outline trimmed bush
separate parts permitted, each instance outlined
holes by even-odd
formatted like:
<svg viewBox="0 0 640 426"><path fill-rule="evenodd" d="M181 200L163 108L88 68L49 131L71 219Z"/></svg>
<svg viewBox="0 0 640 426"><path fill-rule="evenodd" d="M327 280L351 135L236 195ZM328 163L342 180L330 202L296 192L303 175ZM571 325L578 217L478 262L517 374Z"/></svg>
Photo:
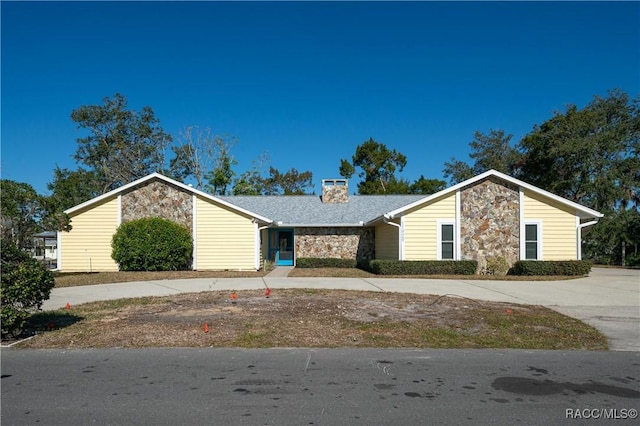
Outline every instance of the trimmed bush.
<svg viewBox="0 0 640 426"><path fill-rule="evenodd" d="M539 276L584 276L589 274L592 266L591 262L584 260L556 261L547 261L521 260L516 262L509 272L510 275Z"/></svg>
<svg viewBox="0 0 640 426"><path fill-rule="evenodd" d="M485 271L484 272L488 275L494 275L499 276L506 275L510 269L507 260L501 256L496 257L488 257L485 259L486 263Z"/></svg>
<svg viewBox="0 0 640 426"><path fill-rule="evenodd" d="M358 265L355 259L327 258L296 258L296 267L303 268L354 268Z"/></svg>
<svg viewBox="0 0 640 426"><path fill-rule="evenodd" d="M120 271L169 271L190 269L193 250L192 238L188 229L184 226L159 217L151 217L131 221L121 224L112 238L112 258L118 263Z"/></svg>
<svg viewBox="0 0 640 426"><path fill-rule="evenodd" d="M0 290L1 298L1 314L2 332L16 335L20 333L25 322L33 311L41 308L43 302L48 299L54 286L54 277L52 272L48 270L40 263L28 254L17 248L12 241L3 241L1 253L1 265L2 269Z"/></svg>
<svg viewBox="0 0 640 426"><path fill-rule="evenodd" d="M474 275L477 270L478 262L474 260L466 260L452 261L448 260L434 261L411 261L389 260L371 260L368 265L362 265L360 266L378 275Z"/></svg>

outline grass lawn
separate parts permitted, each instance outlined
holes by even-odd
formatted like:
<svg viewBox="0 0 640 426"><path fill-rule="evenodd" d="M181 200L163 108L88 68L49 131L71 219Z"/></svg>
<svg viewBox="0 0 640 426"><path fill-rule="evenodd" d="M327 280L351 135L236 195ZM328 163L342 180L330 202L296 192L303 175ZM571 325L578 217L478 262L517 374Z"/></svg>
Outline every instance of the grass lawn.
<svg viewBox="0 0 640 426"><path fill-rule="evenodd" d="M85 273L55 273L55 287L64 287L138 281L146 281L176 279L203 278L229 278L258 277L265 276L268 272L262 271L175 271L153 272L107 272ZM289 277L335 277L358 278L374 278L378 277L391 278L453 279L464 280L500 280L523 281L539 281L562 280L580 278L573 276L501 276L479 275L464 275L392 276L379 276L357 268L295 268L289 273Z"/></svg>
<svg viewBox="0 0 640 426"><path fill-rule="evenodd" d="M166 280L175 279L206 278L227 278L260 277L267 274L262 271L163 271L161 272L105 272L83 273L63 273L55 272L55 288L66 287L124 282Z"/></svg>

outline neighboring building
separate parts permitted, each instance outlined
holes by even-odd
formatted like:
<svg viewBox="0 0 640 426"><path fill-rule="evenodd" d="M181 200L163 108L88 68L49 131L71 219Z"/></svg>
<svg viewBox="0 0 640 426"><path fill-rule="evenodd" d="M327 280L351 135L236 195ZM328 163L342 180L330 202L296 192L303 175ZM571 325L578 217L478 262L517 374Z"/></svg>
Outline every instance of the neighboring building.
<svg viewBox="0 0 640 426"><path fill-rule="evenodd" d="M487 258L502 256L511 264L520 259L555 260L580 259L581 230L596 223L603 214L496 171L492 170L432 195L348 195L348 182L343 179L323 180L322 196L214 196L155 173L67 210L73 230L59 233L58 268L64 271L113 271L119 269L111 257L111 238L120 223L143 217L158 216L184 224L191 232L194 241L193 268L201 270L258 270L267 259L278 265L293 265L299 257L418 260L475 259L482 265Z"/></svg>
<svg viewBox="0 0 640 426"><path fill-rule="evenodd" d="M32 253L33 257L40 261L41 261L51 268L56 268L56 263L58 258L57 249L57 235L56 231L46 231L33 235L33 246Z"/></svg>

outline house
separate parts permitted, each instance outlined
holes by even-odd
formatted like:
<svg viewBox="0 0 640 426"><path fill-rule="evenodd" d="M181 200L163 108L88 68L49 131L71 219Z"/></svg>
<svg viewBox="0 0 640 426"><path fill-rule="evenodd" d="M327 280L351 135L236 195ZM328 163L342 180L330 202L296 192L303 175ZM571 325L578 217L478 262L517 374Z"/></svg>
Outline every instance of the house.
<svg viewBox="0 0 640 426"><path fill-rule="evenodd" d="M603 214L496 171L491 170L432 195L348 195L348 181L341 179L322 180L322 196L214 196L156 173L152 174L67 210L73 229L69 232L60 232L58 238L58 267L63 271L114 271L119 268L111 258L111 238L120 223L143 217L158 216L186 225L194 240L193 270L258 270L266 259L278 265L295 265L296 259L303 257L418 260L475 259L481 264L489 257L504 257L510 265L520 259L553 260L581 259L581 229L596 223Z"/></svg>
<svg viewBox="0 0 640 426"><path fill-rule="evenodd" d="M56 267L55 263L58 256L57 253L57 235L55 231L45 231L34 235L33 236L33 257L52 268Z"/></svg>

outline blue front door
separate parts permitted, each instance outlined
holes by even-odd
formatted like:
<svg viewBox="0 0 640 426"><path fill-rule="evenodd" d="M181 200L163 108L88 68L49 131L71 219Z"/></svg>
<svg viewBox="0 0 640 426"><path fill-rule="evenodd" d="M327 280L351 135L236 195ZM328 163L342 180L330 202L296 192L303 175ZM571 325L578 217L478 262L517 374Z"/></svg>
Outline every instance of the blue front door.
<svg viewBox="0 0 640 426"><path fill-rule="evenodd" d="M276 233L276 242L277 246L276 251L276 265L281 266L293 266L294 262L294 235L293 230L278 230Z"/></svg>

